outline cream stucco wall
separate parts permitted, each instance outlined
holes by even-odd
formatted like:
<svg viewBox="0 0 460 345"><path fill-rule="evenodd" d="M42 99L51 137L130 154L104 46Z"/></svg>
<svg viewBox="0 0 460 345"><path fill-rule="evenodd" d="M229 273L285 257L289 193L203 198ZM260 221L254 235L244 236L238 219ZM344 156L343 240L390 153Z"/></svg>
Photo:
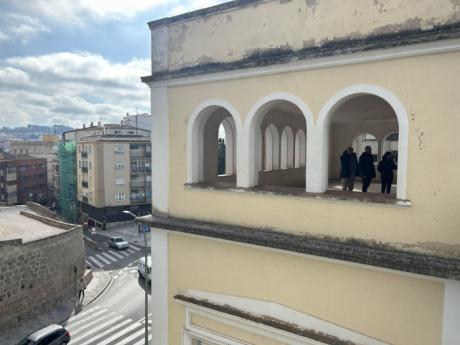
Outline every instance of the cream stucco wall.
<svg viewBox="0 0 460 345"><path fill-rule="evenodd" d="M184 307L173 300L173 295L193 289L274 302L393 345L441 345L444 286L442 282L360 267L323 261L316 259L235 244L169 233L169 330L169 344L180 345L180 330L184 325ZM244 336L249 343L260 344L260 338L226 328L225 332L238 339ZM212 328L214 324L208 323L208 327Z"/></svg>
<svg viewBox="0 0 460 345"><path fill-rule="evenodd" d="M177 70L181 68L212 63L223 63L237 61L257 52L273 49L290 49L297 51L303 48L318 46L337 40L353 39L400 31L423 29L429 29L436 25L451 23L460 20L460 8L458 1L444 0L433 1L429 0L378 0L374 1L362 0L330 0L326 1L310 0L294 0L286 1L273 0L251 3L235 8L189 20L180 20L167 26L157 26L152 29L153 71Z"/></svg>
<svg viewBox="0 0 460 345"><path fill-rule="evenodd" d="M460 53L445 53L406 58L257 77L168 88L170 162L169 169L169 213L174 216L260 227L265 226L300 233L305 232L338 236L365 238L394 242L438 242L460 246L459 218L457 209L459 188L456 182L460 174L460 166L455 158L460 152L460 137L457 130L460 126L458 91L460 87ZM232 105L241 115L243 122L252 106L261 98L274 92L290 93L302 99L311 109L316 125L320 111L330 97L346 87L357 84L368 84L380 86L391 92L401 101L409 115L408 167L407 172L407 198L411 200L412 206L404 208L378 204L334 201L303 198L193 189L184 188L187 172L186 162L187 120L197 106L208 99L223 99Z"/></svg>

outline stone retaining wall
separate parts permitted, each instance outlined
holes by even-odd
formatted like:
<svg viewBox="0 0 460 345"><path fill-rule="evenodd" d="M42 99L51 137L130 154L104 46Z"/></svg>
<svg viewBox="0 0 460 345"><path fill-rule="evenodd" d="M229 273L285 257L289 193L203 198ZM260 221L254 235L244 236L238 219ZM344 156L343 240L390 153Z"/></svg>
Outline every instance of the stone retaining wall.
<svg viewBox="0 0 460 345"><path fill-rule="evenodd" d="M75 228L64 233L25 243L20 240L0 241L0 332L9 328L21 322L32 319L41 313L52 308L64 300L75 295L75 280L84 275L84 248L81 228ZM74 274L74 267L78 269Z"/></svg>

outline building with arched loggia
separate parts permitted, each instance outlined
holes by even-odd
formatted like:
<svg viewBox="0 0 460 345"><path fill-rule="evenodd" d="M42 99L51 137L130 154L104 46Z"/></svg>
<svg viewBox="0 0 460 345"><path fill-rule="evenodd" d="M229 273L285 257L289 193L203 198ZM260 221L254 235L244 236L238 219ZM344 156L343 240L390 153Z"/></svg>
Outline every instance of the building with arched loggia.
<svg viewBox="0 0 460 345"><path fill-rule="evenodd" d="M460 238L458 208L460 165L456 158L460 152L460 77L460 8L454 0L407 0L355 1L347 0L311 1L239 0L149 23L152 37L152 74L141 79L151 88L152 120L153 214L142 219L152 227L152 281L153 345L286 344L459 345L460 334ZM366 193L361 190L364 167L353 161L352 149L358 161L367 145L372 152L366 168L377 170ZM343 191L343 182L355 184L351 190Z"/></svg>

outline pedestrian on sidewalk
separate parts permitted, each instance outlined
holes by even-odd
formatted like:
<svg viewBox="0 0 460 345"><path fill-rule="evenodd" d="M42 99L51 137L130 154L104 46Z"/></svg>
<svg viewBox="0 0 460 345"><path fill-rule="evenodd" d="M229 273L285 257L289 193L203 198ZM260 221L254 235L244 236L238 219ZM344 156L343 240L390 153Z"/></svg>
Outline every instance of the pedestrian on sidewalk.
<svg viewBox="0 0 460 345"><path fill-rule="evenodd" d="M79 302L83 302L83 298L84 300L86 286L83 279L84 278L80 278L79 283L79 291L78 300Z"/></svg>

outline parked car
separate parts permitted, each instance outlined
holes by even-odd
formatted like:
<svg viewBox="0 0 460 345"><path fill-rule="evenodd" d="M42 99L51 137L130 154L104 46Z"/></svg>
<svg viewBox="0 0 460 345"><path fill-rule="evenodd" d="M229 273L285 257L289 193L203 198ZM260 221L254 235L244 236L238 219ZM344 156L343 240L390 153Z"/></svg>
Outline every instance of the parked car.
<svg viewBox="0 0 460 345"><path fill-rule="evenodd" d="M65 328L61 326L56 324L52 324L29 335L17 345L59 345L68 344L70 341L70 334Z"/></svg>
<svg viewBox="0 0 460 345"><path fill-rule="evenodd" d="M138 270L139 276L145 279L147 280L145 281L150 281L151 277L151 256L147 256L147 266L145 263L145 257L141 257L138 262Z"/></svg>
<svg viewBox="0 0 460 345"><path fill-rule="evenodd" d="M111 247L117 249L125 249L129 248L129 243L122 237L111 237L109 243L109 247Z"/></svg>

